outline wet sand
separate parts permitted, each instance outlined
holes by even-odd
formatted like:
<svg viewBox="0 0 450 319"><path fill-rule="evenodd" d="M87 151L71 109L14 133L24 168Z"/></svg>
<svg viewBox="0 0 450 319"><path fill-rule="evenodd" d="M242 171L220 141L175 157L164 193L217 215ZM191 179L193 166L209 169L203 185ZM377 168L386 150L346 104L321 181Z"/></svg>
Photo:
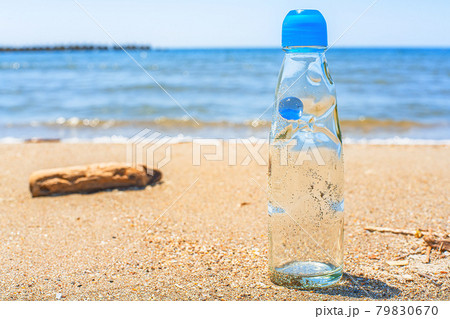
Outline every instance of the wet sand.
<svg viewBox="0 0 450 319"><path fill-rule="evenodd" d="M337 286L321 290L307 291L291 290L273 285L268 279L267 264L267 217L266 204L267 166L256 164L229 166L226 161L204 161L198 166L192 166L191 143L172 145L172 160L162 168L163 178L160 184L140 190L113 191L52 197L32 198L28 190L28 177L36 169L126 160L125 144L78 144L44 143L40 144L0 144L0 259L0 291L2 300L293 300L385 300L450 300L450 253L431 252L431 264L422 264L426 250L422 239L408 236L364 231L364 226L374 226L411 229L424 228L443 233L450 232L449 220L450 146L385 146L345 145L345 276ZM390 266L385 262L402 256L409 264L405 266ZM239 164L248 154L242 145L238 147Z"/></svg>

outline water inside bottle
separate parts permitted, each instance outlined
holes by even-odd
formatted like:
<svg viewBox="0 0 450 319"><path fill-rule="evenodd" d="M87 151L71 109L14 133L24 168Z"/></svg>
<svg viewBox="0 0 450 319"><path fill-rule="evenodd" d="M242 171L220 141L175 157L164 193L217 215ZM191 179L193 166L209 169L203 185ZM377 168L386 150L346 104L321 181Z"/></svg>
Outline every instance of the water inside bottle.
<svg viewBox="0 0 450 319"><path fill-rule="evenodd" d="M342 274L343 253L343 162L339 152L318 143L315 134L321 133L301 132L294 132L290 138L280 143L276 141L270 145L269 190L269 231L271 256L270 265L271 280L281 285L301 288L326 286L334 281L338 281Z"/></svg>

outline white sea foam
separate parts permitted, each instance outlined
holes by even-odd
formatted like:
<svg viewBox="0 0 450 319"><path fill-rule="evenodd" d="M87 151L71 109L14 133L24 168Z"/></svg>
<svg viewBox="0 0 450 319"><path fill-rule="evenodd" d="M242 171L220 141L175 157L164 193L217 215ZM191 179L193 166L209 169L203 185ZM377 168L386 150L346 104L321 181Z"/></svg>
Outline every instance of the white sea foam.
<svg viewBox="0 0 450 319"><path fill-rule="evenodd" d="M0 144L16 144L23 143L24 141L24 139L17 138L11 137L3 137L5 138L0 138Z"/></svg>
<svg viewBox="0 0 450 319"><path fill-rule="evenodd" d="M346 144L357 144L380 145L450 145L450 139L419 139L402 137L398 137L387 138L381 139L383 138L375 138L371 139L365 138L344 138L343 143Z"/></svg>
<svg viewBox="0 0 450 319"><path fill-rule="evenodd" d="M400 137L394 137L390 138L344 138L343 143L346 145L358 144L371 145L450 145L450 139L420 139ZM90 138L67 138L59 140L61 143L78 144L86 143L105 144L125 144L129 141L129 137L113 135L114 136L106 136ZM191 142L196 139L200 139L207 140L203 137L193 137L180 134L175 136L170 136L170 138L167 142L167 144L174 144L187 142ZM26 139L11 137L0 138L0 144L17 144L24 143L28 140ZM247 140L250 138L228 139L213 138L215 139L207 139L213 141L225 141L233 140L241 144L243 140ZM268 143L268 139L264 139L253 137L251 137L253 143L263 141ZM139 142L141 143L150 142L155 142L156 139L144 139ZM167 136L163 135L159 138Z"/></svg>

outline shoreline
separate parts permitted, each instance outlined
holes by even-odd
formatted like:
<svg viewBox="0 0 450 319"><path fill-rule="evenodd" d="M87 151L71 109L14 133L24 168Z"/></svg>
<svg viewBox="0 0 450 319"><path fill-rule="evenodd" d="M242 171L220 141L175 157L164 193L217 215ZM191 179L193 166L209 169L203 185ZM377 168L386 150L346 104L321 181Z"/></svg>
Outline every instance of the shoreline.
<svg viewBox="0 0 450 319"><path fill-rule="evenodd" d="M0 145L28 144L39 143L85 144L127 144L130 140L129 138L122 136L105 136L101 137L97 137L87 139L83 138L65 138L61 139L57 138L29 138L25 139L21 138L8 137L0 138ZM394 136L390 138L343 138L343 145L389 145L393 146L397 145L426 146L446 146L450 145L450 139L426 139L403 137ZM169 136L170 140L166 144L190 143L196 139L200 139L212 141L227 142L231 140L235 141L239 144L243 144L243 140L252 140L256 142L264 141L264 143L268 143L268 138L257 138L253 136L248 138L212 138L198 137L194 138L180 134L177 136ZM155 140L152 139L147 141L154 143ZM141 141L145 142L145 138Z"/></svg>
<svg viewBox="0 0 450 319"><path fill-rule="evenodd" d="M145 130L155 132L161 137L168 138L172 141L178 141L187 142L197 138L203 138L221 140L239 140L245 138L267 139L270 131L270 122L264 120L236 122L222 121L204 122L200 121L198 125L187 119L174 119L162 117L154 120L132 121L126 121L71 118L67 119L62 117L53 122L37 122L30 124L11 124L0 126L0 143L19 143L34 140L51 139L71 143L87 142L126 143L128 139ZM341 120L341 126L345 144L360 144L401 145L406 144L429 145L450 144L450 136L447 129L449 125L444 121L439 123L424 123L409 121L400 121L385 119L362 118L354 120Z"/></svg>

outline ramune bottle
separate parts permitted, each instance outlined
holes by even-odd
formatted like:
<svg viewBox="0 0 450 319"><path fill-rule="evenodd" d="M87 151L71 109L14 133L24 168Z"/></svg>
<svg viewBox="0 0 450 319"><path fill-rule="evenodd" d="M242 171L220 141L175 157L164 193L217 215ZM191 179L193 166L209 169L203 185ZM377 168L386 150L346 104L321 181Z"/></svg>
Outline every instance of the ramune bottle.
<svg viewBox="0 0 450 319"><path fill-rule="evenodd" d="M344 182L343 167L342 140L338 118L335 89L324 54L327 47L327 29L325 19L318 10L291 10L284 19L282 31L282 45L285 55L279 76L276 92L270 138L269 181L269 267L270 277L273 282L283 286L303 289L328 286L337 282L342 277L343 261L343 219L344 209L343 186Z"/></svg>

